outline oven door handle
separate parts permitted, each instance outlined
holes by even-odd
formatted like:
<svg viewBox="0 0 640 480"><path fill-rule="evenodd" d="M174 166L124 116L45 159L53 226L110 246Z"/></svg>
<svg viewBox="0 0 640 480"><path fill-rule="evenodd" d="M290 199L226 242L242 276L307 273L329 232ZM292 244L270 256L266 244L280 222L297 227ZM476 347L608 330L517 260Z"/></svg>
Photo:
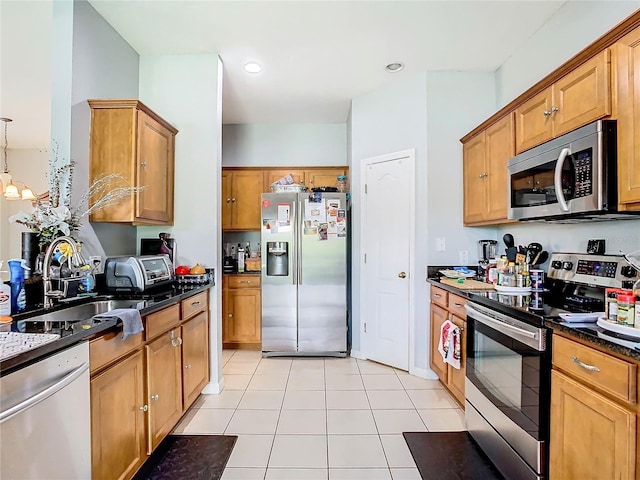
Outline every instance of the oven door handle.
<svg viewBox="0 0 640 480"><path fill-rule="evenodd" d="M471 310L474 319L504 334L514 333L534 340L538 340L538 332L531 332L506 323L504 323L489 316L469 306L466 310Z"/></svg>
<svg viewBox="0 0 640 480"><path fill-rule="evenodd" d="M571 150L565 146L562 150L557 161L554 174L554 182L555 192L556 196L561 208L561 210L566 212L569 211L569 207L564 196L562 188L562 173L564 164L567 158L571 154Z"/></svg>

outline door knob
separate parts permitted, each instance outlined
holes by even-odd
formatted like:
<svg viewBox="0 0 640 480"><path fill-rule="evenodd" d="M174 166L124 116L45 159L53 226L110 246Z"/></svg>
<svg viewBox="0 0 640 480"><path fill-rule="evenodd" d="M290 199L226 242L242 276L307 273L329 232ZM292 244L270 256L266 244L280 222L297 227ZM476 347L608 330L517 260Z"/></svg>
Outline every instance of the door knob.
<svg viewBox="0 0 640 480"><path fill-rule="evenodd" d="M399 278L403 278L403 279L407 277L405 276L407 276L405 272L400 272L398 275Z"/></svg>

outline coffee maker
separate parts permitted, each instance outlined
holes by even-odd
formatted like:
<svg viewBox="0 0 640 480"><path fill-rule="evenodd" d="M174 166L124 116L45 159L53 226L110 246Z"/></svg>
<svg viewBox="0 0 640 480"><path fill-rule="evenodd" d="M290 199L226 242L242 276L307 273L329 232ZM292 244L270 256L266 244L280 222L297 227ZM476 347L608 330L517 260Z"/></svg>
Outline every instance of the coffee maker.
<svg viewBox="0 0 640 480"><path fill-rule="evenodd" d="M497 248L498 242L495 240L478 240L478 276L486 276L486 271L489 267L490 262L496 258L497 252Z"/></svg>
<svg viewBox="0 0 640 480"><path fill-rule="evenodd" d="M236 248L235 244L226 243L225 248L223 259L223 273L237 273L237 263Z"/></svg>

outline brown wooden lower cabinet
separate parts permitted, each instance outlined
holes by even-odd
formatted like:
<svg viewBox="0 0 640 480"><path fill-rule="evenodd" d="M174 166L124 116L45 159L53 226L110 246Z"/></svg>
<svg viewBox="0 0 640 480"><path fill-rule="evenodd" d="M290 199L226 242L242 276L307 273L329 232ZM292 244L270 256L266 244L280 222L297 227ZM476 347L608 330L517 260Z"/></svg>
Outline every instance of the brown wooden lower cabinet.
<svg viewBox="0 0 640 480"><path fill-rule="evenodd" d="M90 342L90 361L95 360L96 365L91 365L92 480L126 480L131 478L153 450L175 426L183 414L193 403L209 380L209 360L208 293L196 295L144 317L146 341L142 341L141 336L123 341L121 332L110 332ZM167 316L173 316L174 320L161 334L157 328L148 328L148 323L155 320L160 323Z"/></svg>
<svg viewBox="0 0 640 480"><path fill-rule="evenodd" d="M229 348L261 350L261 302L260 275L224 275L223 280L223 348Z"/></svg>
<svg viewBox="0 0 640 480"><path fill-rule="evenodd" d="M130 478L146 457L143 355L139 349L132 355L91 379L90 387L91 401L92 463L92 479L97 480L118 480Z"/></svg>
<svg viewBox="0 0 640 480"><path fill-rule="evenodd" d="M466 318L462 318L458 315L464 312L464 306L466 299L436 287L431 286L430 334L430 368L437 374L439 379L463 408L465 401L466 349ZM457 369L444 361L438 349L441 328L445 320L449 320L461 330L461 353L460 368ZM439 305L446 305L446 309Z"/></svg>
<svg viewBox="0 0 640 480"><path fill-rule="evenodd" d="M636 414L628 409L619 405L589 388L556 371L552 371L551 398L550 471L550 480L578 479L585 480L600 480L604 479L635 480L636 454Z"/></svg>
<svg viewBox="0 0 640 480"><path fill-rule="evenodd" d="M197 398L205 385L209 380L209 349L208 316L208 312L202 312L182 325L182 338L183 342L182 346L183 366L182 370L183 386L183 402L185 410L190 407Z"/></svg>
<svg viewBox="0 0 640 480"><path fill-rule="evenodd" d="M150 454L170 431L180 418L182 414L182 390L181 345L180 327L171 330L145 346L145 350L147 370L147 401L149 406L148 415L148 453Z"/></svg>

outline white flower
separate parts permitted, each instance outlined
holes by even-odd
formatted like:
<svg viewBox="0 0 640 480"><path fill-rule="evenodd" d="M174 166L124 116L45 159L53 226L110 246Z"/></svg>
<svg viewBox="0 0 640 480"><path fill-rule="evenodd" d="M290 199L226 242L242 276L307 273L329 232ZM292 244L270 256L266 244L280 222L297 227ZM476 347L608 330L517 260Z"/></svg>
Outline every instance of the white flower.
<svg viewBox="0 0 640 480"><path fill-rule="evenodd" d="M8 221L13 224L18 223L22 223L29 220L31 216L23 212L18 212L18 213L9 217Z"/></svg>

